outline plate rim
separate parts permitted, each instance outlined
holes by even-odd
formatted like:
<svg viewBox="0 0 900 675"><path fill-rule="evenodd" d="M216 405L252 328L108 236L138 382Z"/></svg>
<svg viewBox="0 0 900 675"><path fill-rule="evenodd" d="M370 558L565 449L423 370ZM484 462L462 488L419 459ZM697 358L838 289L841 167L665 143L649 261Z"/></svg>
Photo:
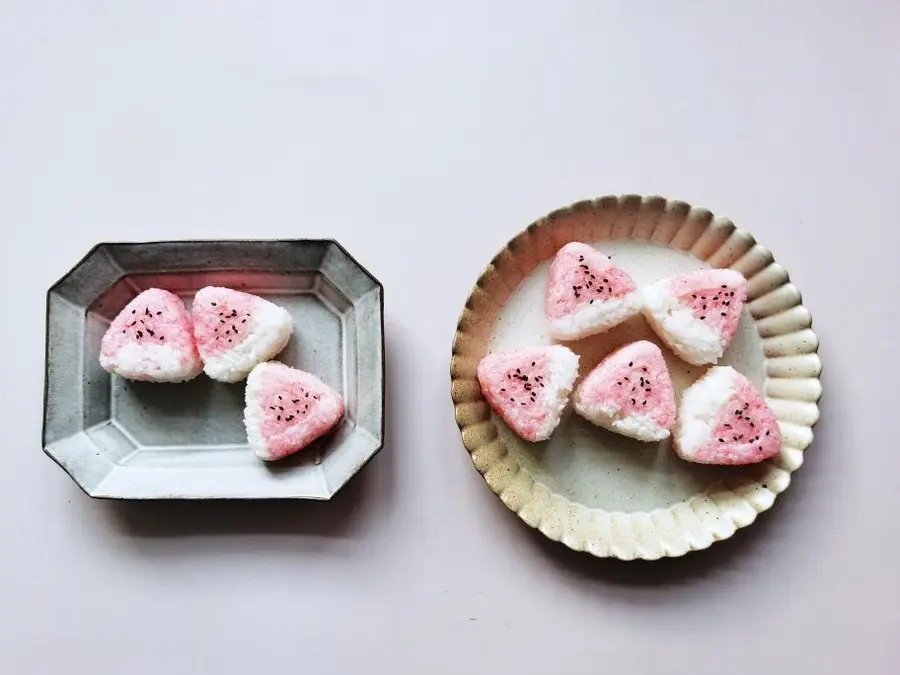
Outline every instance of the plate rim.
<svg viewBox="0 0 900 675"><path fill-rule="evenodd" d="M463 445L486 484L519 519L552 540L601 558L653 560L679 556L706 548L754 522L757 515L773 507L778 495L789 487L792 473L800 468L818 422L822 365L811 313L804 307L801 293L791 281L788 273L749 231L737 228L730 219L715 216L707 209L657 195L622 194L582 200L554 210L520 230L495 255L480 274L460 313L452 345L450 366L451 397ZM734 239L739 252L723 254L728 267L745 260L755 271L747 277L751 292L746 305L758 331L760 320L793 311L800 317L787 328L761 337L765 382L762 391L768 403L776 398L778 421L797 426L786 436L785 449L773 459L755 466L765 468L776 479L742 480L729 488L727 478L675 505L648 511L622 512L587 507L552 491L532 475L508 451L475 378L474 369L480 359L474 328L488 324L488 334L497 316L485 311L485 287L498 282L509 292L539 264L550 258L570 237L553 238L568 218L610 216L608 239L640 239L690 253L709 231L716 246L704 256L694 255L704 265ZM798 398L770 397L767 386L773 378L765 366L777 356L807 356L798 375L808 390ZM510 267L516 253L532 238L549 240L549 255L539 257L527 271ZM640 214L649 210L656 219L647 237L635 237L633 226ZM776 306L773 294L786 286L797 300L786 308L766 313ZM698 231L687 248L671 245L688 222ZM613 235L613 226L623 214L633 216L632 228L625 237ZM676 220L668 241L653 239L665 216ZM774 356L769 354L765 340L802 333L804 343L771 343ZM504 272L512 274L512 280L502 284ZM791 346L802 350L793 354Z"/></svg>

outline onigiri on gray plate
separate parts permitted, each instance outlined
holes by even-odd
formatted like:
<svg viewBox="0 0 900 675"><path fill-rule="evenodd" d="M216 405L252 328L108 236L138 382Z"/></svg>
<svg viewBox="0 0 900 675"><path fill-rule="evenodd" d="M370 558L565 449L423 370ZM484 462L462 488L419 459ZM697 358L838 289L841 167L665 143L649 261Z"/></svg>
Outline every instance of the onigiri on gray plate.
<svg viewBox="0 0 900 675"><path fill-rule="evenodd" d="M335 240L237 240L98 244L48 291L43 448L91 497L122 499L292 498L329 499L381 449L383 443L384 386L383 287ZM99 363L100 342L111 321L140 291L159 287L179 295L189 306L196 290L206 286L221 286L256 294L286 309L293 319L293 336L277 360L315 374L343 397L347 411L335 430L290 458L274 463L262 462L249 448L243 421L244 383L227 384L202 375L181 384L132 381L108 374Z"/></svg>

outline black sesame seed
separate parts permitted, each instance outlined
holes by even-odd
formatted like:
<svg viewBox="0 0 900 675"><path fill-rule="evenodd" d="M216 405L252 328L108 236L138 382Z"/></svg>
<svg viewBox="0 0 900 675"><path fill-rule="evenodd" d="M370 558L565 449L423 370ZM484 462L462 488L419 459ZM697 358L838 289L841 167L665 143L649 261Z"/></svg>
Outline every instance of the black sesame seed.
<svg viewBox="0 0 900 675"><path fill-rule="evenodd" d="M275 410L275 407L273 406L269 406L270 410Z"/></svg>
<svg viewBox="0 0 900 675"><path fill-rule="evenodd" d="M525 406L526 405L526 401L525 403L524 401L520 403L521 406Z"/></svg>
<svg viewBox="0 0 900 675"><path fill-rule="evenodd" d="M769 430L766 430L765 435L768 436L769 436L770 432Z"/></svg>
<svg viewBox="0 0 900 675"><path fill-rule="evenodd" d="M725 289L726 287L727 289L727 286L723 284L722 286L721 284L721 288Z"/></svg>
<svg viewBox="0 0 900 675"><path fill-rule="evenodd" d="M628 367L632 367L633 365L633 361L630 361L628 365L630 366Z"/></svg>
<svg viewBox="0 0 900 675"><path fill-rule="evenodd" d="M702 315L698 318L700 318L700 320L705 320L705 315Z"/></svg>
<svg viewBox="0 0 900 675"><path fill-rule="evenodd" d="M592 299L591 299L589 304L592 304L594 301L593 297Z"/></svg>
<svg viewBox="0 0 900 675"><path fill-rule="evenodd" d="M244 319L240 322L243 324L246 323L246 319Z"/></svg>
<svg viewBox="0 0 900 675"><path fill-rule="evenodd" d="M646 406L647 402L647 400L643 400L643 401L642 405Z"/></svg>
<svg viewBox="0 0 900 675"><path fill-rule="evenodd" d="M582 262L584 261L584 256L582 255L579 256L579 261Z"/></svg>
<svg viewBox="0 0 900 675"><path fill-rule="evenodd" d="M617 385L622 385L622 381L617 381Z"/></svg>
<svg viewBox="0 0 900 675"><path fill-rule="evenodd" d="M229 344L230 342L231 344L232 340L230 337L228 340Z"/></svg>
<svg viewBox="0 0 900 675"><path fill-rule="evenodd" d="M137 332L137 336L138 338L142 338L143 336L143 332L139 330Z"/></svg>
<svg viewBox="0 0 900 675"><path fill-rule="evenodd" d="M501 393L506 391L506 389L505 388L501 388L500 391Z"/></svg>
<svg viewBox="0 0 900 675"><path fill-rule="evenodd" d="M511 396L509 400L512 402L514 402L514 398L512 397Z"/></svg>
<svg viewBox="0 0 900 675"><path fill-rule="evenodd" d="M156 314L157 316L161 315L162 312L161 311L157 311Z"/></svg>
<svg viewBox="0 0 900 675"><path fill-rule="evenodd" d="M697 299L697 295L696 294L692 294L692 298L695 299Z"/></svg>
<svg viewBox="0 0 900 675"><path fill-rule="evenodd" d="M535 360L534 362L533 360L531 364L532 366L533 368L536 364Z"/></svg>
<svg viewBox="0 0 900 675"><path fill-rule="evenodd" d="M726 317L726 312L721 312L720 315L724 317L725 315Z"/></svg>
<svg viewBox="0 0 900 675"><path fill-rule="evenodd" d="M164 336L160 335L159 338L159 339L161 342L164 338Z"/></svg>
<svg viewBox="0 0 900 675"><path fill-rule="evenodd" d="M609 283L609 282L608 278L603 278L603 282L605 283Z"/></svg>
<svg viewBox="0 0 900 675"><path fill-rule="evenodd" d="M702 305L702 309L705 310L707 309L707 305L703 304L705 305Z"/></svg>
<svg viewBox="0 0 900 675"><path fill-rule="evenodd" d="M632 398L631 401L632 404L636 404L636 399Z"/></svg>
<svg viewBox="0 0 900 675"><path fill-rule="evenodd" d="M136 312L136 311L134 308L132 311L132 314L135 314Z"/></svg>
<svg viewBox="0 0 900 675"><path fill-rule="evenodd" d="M126 333L126 330L124 329L123 328L122 333Z"/></svg>
<svg viewBox="0 0 900 675"><path fill-rule="evenodd" d="M209 303L212 305L210 306L216 306L217 303L213 302Z"/></svg>
<svg viewBox="0 0 900 675"><path fill-rule="evenodd" d="M151 337L154 336L155 332L153 330L147 329L147 332Z"/></svg>
<svg viewBox="0 0 900 675"><path fill-rule="evenodd" d="M277 417L278 422L279 421L281 421L281 417L279 414Z"/></svg>
<svg viewBox="0 0 900 675"><path fill-rule="evenodd" d="M720 438L718 439L720 443L724 443L725 442L724 439Z"/></svg>

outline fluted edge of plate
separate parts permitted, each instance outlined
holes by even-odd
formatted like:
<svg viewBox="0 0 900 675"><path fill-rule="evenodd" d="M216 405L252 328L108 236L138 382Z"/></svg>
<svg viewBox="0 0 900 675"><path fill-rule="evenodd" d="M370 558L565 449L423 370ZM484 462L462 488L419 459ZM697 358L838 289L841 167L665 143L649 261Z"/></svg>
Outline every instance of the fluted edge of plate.
<svg viewBox="0 0 900 675"><path fill-rule="evenodd" d="M750 525L790 484L791 474L801 466L819 416L821 362L810 312L803 306L801 293L791 282L788 272L750 233L705 209L657 196L622 195L582 201L557 210L529 225L500 250L481 274L460 315L452 347L451 394L463 443L487 484L520 519L549 538L577 551L625 560L677 557L731 537L738 529ZM486 352L494 321L507 298L525 276L568 241L634 238L660 243L689 253L713 267L731 267L748 278L748 308L763 343L765 375L764 393L785 439L782 452L764 463L745 468L739 477L730 476L701 493L668 508L642 512L611 512L584 506L552 492L517 462L498 433L475 376L477 364Z"/></svg>

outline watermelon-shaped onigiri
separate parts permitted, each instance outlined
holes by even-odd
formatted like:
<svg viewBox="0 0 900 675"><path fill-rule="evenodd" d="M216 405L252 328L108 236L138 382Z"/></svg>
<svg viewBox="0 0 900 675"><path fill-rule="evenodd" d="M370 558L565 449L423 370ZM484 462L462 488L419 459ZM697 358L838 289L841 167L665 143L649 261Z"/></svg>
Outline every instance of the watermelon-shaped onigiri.
<svg viewBox="0 0 900 675"><path fill-rule="evenodd" d="M192 309L196 342L206 374L213 379L225 382L234 382L244 379L256 365L274 357L284 349L291 337L293 326L291 315L283 308L258 296L223 287L205 287L198 291L194 299Z"/></svg>
<svg viewBox="0 0 900 675"><path fill-rule="evenodd" d="M714 364L721 357L737 331L746 298L747 281L739 272L727 269L710 269L673 276L650 284L643 289L643 313L657 334L682 359L694 365Z"/></svg>
<svg viewBox="0 0 900 675"><path fill-rule="evenodd" d="M749 380L731 367L714 367L684 392L674 435L674 448L680 457L690 462L723 465L740 465L760 462L782 451L782 438L775 416Z"/></svg>
<svg viewBox="0 0 900 675"><path fill-rule="evenodd" d="M490 354L482 359L477 368L477 377L482 391L488 403L514 433L526 440L534 442L548 439L559 423L560 417L568 402L568 397L578 373L579 357L565 346L556 345L547 347L536 347Z"/></svg>
<svg viewBox="0 0 900 675"><path fill-rule="evenodd" d="M659 441L669 437L671 428L675 425L676 409L673 386L665 361L659 347L651 342L642 340L625 345L609 355L585 377L575 392L573 404L577 413L597 425L620 434L643 441Z"/></svg>
<svg viewBox="0 0 900 675"><path fill-rule="evenodd" d="M640 295L632 278L600 251L584 243L572 242L562 247L555 256L550 268L545 299L545 314L549 323L549 332L552 337L559 340L575 340L606 331L639 313L641 306Z"/></svg>
<svg viewBox="0 0 900 675"><path fill-rule="evenodd" d="M139 294L114 319L101 341L100 364L104 370L127 379L156 382L183 382L196 377L202 370L202 365L192 331L191 318L182 300L172 293L161 289L151 288Z"/></svg>
<svg viewBox="0 0 900 675"><path fill-rule="evenodd" d="M265 362L256 366L249 375L245 392L244 421L250 447L259 458L266 460L278 460L301 450L333 428L343 416L344 404L340 395L314 375L278 362Z"/></svg>

